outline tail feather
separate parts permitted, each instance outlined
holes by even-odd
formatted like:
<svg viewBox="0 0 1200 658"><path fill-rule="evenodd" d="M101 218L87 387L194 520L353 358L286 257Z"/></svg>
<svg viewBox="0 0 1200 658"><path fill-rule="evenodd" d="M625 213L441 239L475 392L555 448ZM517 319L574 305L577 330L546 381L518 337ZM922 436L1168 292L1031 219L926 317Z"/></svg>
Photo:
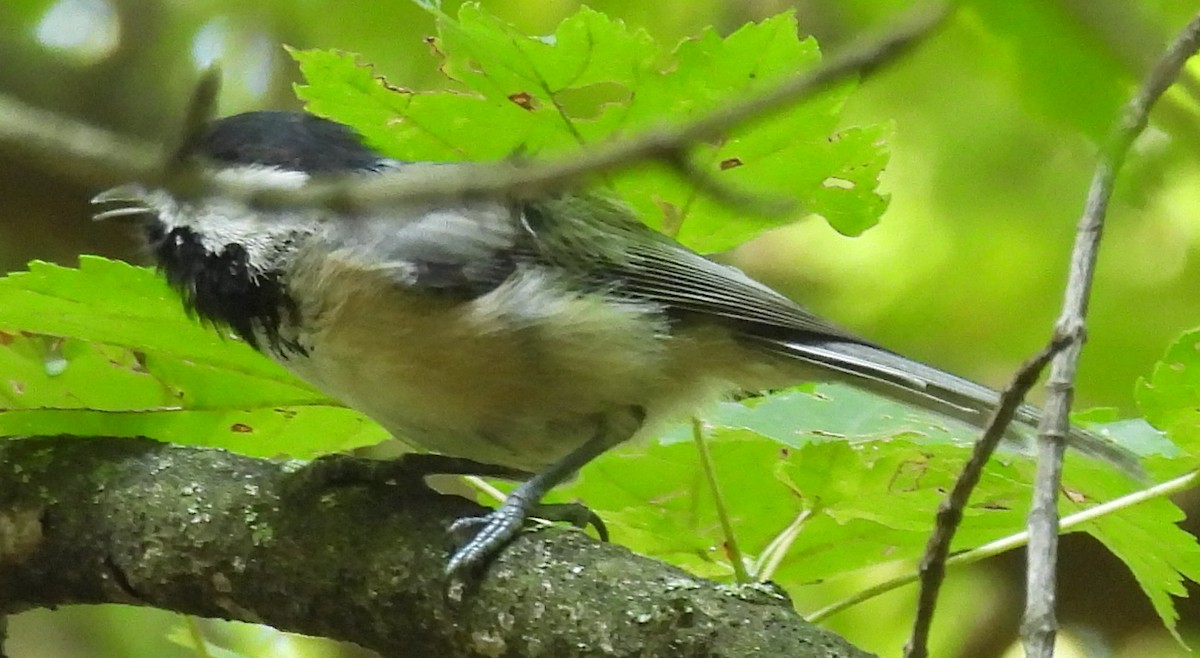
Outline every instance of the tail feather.
<svg viewBox="0 0 1200 658"><path fill-rule="evenodd" d="M839 374L832 379L983 428L1000 402L1000 393L987 387L872 345L825 338L817 341L781 341L764 339L770 349L819 367L824 371ZM1072 449L1109 463L1135 478L1143 479L1145 474L1135 455L1120 445L1077 426L1071 426L1066 439ZM1036 429L1043 413L1035 406L1024 404L1015 411L1014 422L1029 429ZM1028 436L1014 430L1014 437Z"/></svg>

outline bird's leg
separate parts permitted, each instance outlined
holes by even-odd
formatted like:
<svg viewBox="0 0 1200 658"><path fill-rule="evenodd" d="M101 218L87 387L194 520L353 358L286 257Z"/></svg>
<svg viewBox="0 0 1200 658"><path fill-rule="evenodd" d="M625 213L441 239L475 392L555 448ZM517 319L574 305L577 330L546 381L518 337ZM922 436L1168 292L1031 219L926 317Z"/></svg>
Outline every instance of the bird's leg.
<svg viewBox="0 0 1200 658"><path fill-rule="evenodd" d="M639 407L631 407L623 413L606 415L598 419L596 433L589 440L555 464L530 478L513 491L497 509L483 516L462 518L452 524L449 530L453 535L472 528L478 528L474 535L453 554L446 567L446 573L453 576L478 568L496 555L522 528L528 517L541 516L555 520L578 520L578 516L554 519L556 505L541 505L540 500L548 491L570 477L583 466L612 447L632 437L644 420L644 410ZM596 518L594 514L587 510L587 519Z"/></svg>
<svg viewBox="0 0 1200 658"><path fill-rule="evenodd" d="M504 466L484 463L469 459L430 453L408 453L401 457L396 468L411 473L426 475L465 475L496 478L513 481L528 481L535 475L525 471ZM608 541L608 531L602 519L586 506L578 503L539 503L531 509L531 516L555 522L566 522L582 529L590 525L595 528L601 541Z"/></svg>

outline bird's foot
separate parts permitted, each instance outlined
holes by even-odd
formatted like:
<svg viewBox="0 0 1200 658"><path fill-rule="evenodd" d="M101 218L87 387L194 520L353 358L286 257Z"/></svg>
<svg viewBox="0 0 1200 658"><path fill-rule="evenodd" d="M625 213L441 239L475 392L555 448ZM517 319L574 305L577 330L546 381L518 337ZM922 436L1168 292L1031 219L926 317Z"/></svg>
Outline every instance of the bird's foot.
<svg viewBox="0 0 1200 658"><path fill-rule="evenodd" d="M499 508L485 515L460 518L451 525L448 532L458 537L474 530L474 534L456 551L449 561L445 570L448 575L458 575L481 567L488 562L522 530L527 519L533 517L555 522L567 522L579 528L594 527L602 541L608 541L608 531L602 519L587 506L577 503L559 503L553 504L531 503L514 492Z"/></svg>

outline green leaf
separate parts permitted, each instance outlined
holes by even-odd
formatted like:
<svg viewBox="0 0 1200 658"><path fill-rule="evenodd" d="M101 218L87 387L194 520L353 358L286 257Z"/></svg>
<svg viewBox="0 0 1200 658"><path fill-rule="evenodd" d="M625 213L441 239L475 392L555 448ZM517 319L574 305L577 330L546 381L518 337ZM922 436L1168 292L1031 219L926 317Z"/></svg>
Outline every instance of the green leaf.
<svg viewBox="0 0 1200 658"><path fill-rule="evenodd" d="M703 575L719 576L733 573L721 548L723 540L719 520L702 474L695 446L689 443L666 445L656 443L623 448L606 454L587 467L576 481L554 493L557 499L583 499L606 520L621 543L641 553L684 564ZM786 526L800 509L783 484L769 476L782 456L777 445L767 441L730 441L711 444L713 458L742 549L752 556L769 538L774 529ZM762 495L756 504L747 505L747 496Z"/></svg>
<svg viewBox="0 0 1200 658"><path fill-rule="evenodd" d="M171 354L194 361L279 381L295 383L295 379L281 367L267 359L228 332L224 336L188 317L182 312L178 297L152 270L94 256L81 256L79 269L74 269L37 261L30 264L28 272L14 272L0 279L0 330L19 331L85 340Z"/></svg>
<svg viewBox="0 0 1200 658"><path fill-rule="evenodd" d="M440 33L435 45L442 60L442 72L492 102L511 102L515 95L526 94L540 101L552 112L564 93L603 83L613 83L632 89L660 55L658 47L644 30L631 30L619 21L586 7L561 22L553 35L542 37L526 36L485 11L480 4L468 3L462 6L456 20L442 14L438 23Z"/></svg>
<svg viewBox="0 0 1200 658"><path fill-rule="evenodd" d="M178 443L221 447L257 456L308 456L377 443L388 437L375 423L297 380L279 366L235 338L224 338L185 315L178 299L152 271L94 257L84 257L79 270L35 262L29 271L0 278L0 429L0 435L52 434L142 436Z"/></svg>
<svg viewBox="0 0 1200 658"><path fill-rule="evenodd" d="M743 27L724 39L711 29L670 51L655 44L647 34L586 8L563 21L552 36L525 36L474 4L465 4L455 19L436 11L440 36L433 42L439 64L456 91L419 92L392 86L350 55L321 51L292 51L308 83L296 89L311 111L355 126L376 148L402 160L491 160L522 153L543 157L565 157L575 149L619 135L633 135L654 125L677 124L772 87L785 77L815 66L820 58L815 41L798 39L794 16L785 14ZM808 102L732 132L718 143L696 145L691 154L697 165L720 181L766 198L792 198L804 214L821 214L840 232L857 235L876 223L887 201L876 189L886 158L887 126L840 127L840 112L854 85L846 82ZM612 176L608 182L648 224L675 233L683 242L704 253L725 250L796 217L748 217L701 194L674 173L654 166Z"/></svg>
<svg viewBox="0 0 1200 658"><path fill-rule="evenodd" d="M1100 541L1128 567L1166 628L1181 645L1187 646L1177 629L1179 614L1171 597L1188 597L1187 580L1200 584L1200 543L1195 536L1182 529L1179 524L1186 519L1186 514L1167 497L1159 497L1099 518L1086 526L1086 531ZM1074 482L1084 489L1069 492L1068 501L1080 501L1080 493L1086 492L1086 502L1103 502L1130 493L1130 482L1111 472L1086 464L1077 466L1082 471ZM1066 502L1077 508L1064 510L1069 513L1083 508L1078 502Z"/></svg>
<svg viewBox="0 0 1200 658"><path fill-rule="evenodd" d="M798 389L720 406L703 422L711 442L717 473L743 551L752 560L760 560L780 534L797 520L801 527L771 579L789 587L845 575L890 560L915 561L922 553L938 507L965 462L978 430L958 427L866 393L838 386L819 386L811 391ZM608 521L617 540L643 553L660 556L709 576L726 577L732 573L721 547L722 534L686 427L670 429L658 444L628 447L603 456L585 469L578 481L556 493L562 499L583 499ZM1030 457L1009 451L998 455L988 464L952 546L955 551L968 549L1024 530L1034 465ZM1137 485L1105 464L1070 456L1064 478L1069 496L1061 503L1064 514L1132 492ZM1178 567L1157 591L1147 590L1168 620L1169 597L1186 571L1165 551L1155 551L1129 567L1148 579L1163 576L1166 564ZM1161 540L1175 555L1191 555L1181 547L1176 515L1156 512L1138 520L1141 551ZM1124 520L1095 522L1088 530L1106 542Z"/></svg>
<svg viewBox="0 0 1200 658"><path fill-rule="evenodd" d="M257 651L244 653L223 647L204 637L196 638L186 626L186 623L180 624L167 633L166 639L177 645L193 652L200 658L261 658L265 655L269 655L256 646ZM260 634L265 633L262 626L253 630ZM280 637L284 634L276 632Z"/></svg>
<svg viewBox="0 0 1200 658"><path fill-rule="evenodd" d="M1141 411L1149 422L1165 432L1175 444L1195 457L1200 455L1200 329L1187 331L1169 348L1163 358L1155 365L1149 378L1139 378L1135 390L1135 397Z"/></svg>
<svg viewBox="0 0 1200 658"><path fill-rule="evenodd" d="M799 447L815 441L844 440L858 443L884 438L909 440L919 444L970 444L978 436L978 430L923 410L841 384L823 384L814 386L808 385L773 392L769 395L719 403L705 414L706 423L717 437L736 436L743 429L774 440L786 446ZM663 434L663 441L690 441L690 429L683 427L674 427Z"/></svg>
<svg viewBox="0 0 1200 658"><path fill-rule="evenodd" d="M716 180L767 198L791 198L804 212L822 215L838 231L855 236L875 224L886 205L886 198L877 193L877 180L887 159L883 141L889 129L879 125L838 130L838 116L854 85L844 83L814 99L734 132L720 144L697 146L692 158ZM797 40L794 16L789 13L745 26L723 40L711 28L695 39L683 41L674 53L676 61L670 73L648 77L637 90L629 107L612 109L622 113L620 128L644 126L663 120L674 122L689 120L770 88L784 78L817 65L820 56L814 40ZM688 183L666 172L633 171L616 179L615 187L652 226L669 228L680 240L702 252L723 251L760 232L781 225L778 217L747 217L745 212L697 194Z"/></svg>
<svg viewBox="0 0 1200 658"><path fill-rule="evenodd" d="M508 113L502 123L515 130L519 125L522 110L513 104L496 106L482 102L479 97L454 92L423 93L392 86L375 74L370 66L358 63L356 56L338 52L315 50L291 50L309 84L296 86L297 95L307 102L308 111L334 118L357 129L374 148L402 160L433 160L498 159L511 154L516 147L513 133L498 133L488 121Z"/></svg>
<svg viewBox="0 0 1200 658"><path fill-rule="evenodd" d="M841 439L788 448L739 427L736 439L716 429L711 446L717 473L743 551L752 560L759 558L779 533L804 514L802 529L772 579L785 585L798 585L852 572L883 561L918 558L923 548L937 507L968 453L955 446L922 446L900 440L853 445ZM713 577L732 573L721 547L721 529L692 444L680 443L627 447L602 456L586 468L577 481L555 493L557 500L583 499L609 523L616 540L642 553L665 558ZM954 545L958 549L977 545L1020 530L1023 524L1031 463L995 464L988 466L981 492L965 512L967 519Z"/></svg>

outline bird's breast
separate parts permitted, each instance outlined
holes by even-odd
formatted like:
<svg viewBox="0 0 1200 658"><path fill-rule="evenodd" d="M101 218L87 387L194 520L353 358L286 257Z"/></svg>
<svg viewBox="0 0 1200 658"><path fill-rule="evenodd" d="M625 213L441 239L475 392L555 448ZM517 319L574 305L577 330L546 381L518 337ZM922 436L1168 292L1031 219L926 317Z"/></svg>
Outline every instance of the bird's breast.
<svg viewBox="0 0 1200 658"><path fill-rule="evenodd" d="M454 299L413 290L334 259L326 259L319 266L300 271L293 283L304 320L301 340L308 355L292 355L280 361L301 378L368 415L402 438L432 451L535 471L560 459L591 436L605 413L643 402L651 389L661 385L667 333L655 308L631 303L621 304L602 295L569 293L535 268L516 274L495 289L473 299Z"/></svg>

